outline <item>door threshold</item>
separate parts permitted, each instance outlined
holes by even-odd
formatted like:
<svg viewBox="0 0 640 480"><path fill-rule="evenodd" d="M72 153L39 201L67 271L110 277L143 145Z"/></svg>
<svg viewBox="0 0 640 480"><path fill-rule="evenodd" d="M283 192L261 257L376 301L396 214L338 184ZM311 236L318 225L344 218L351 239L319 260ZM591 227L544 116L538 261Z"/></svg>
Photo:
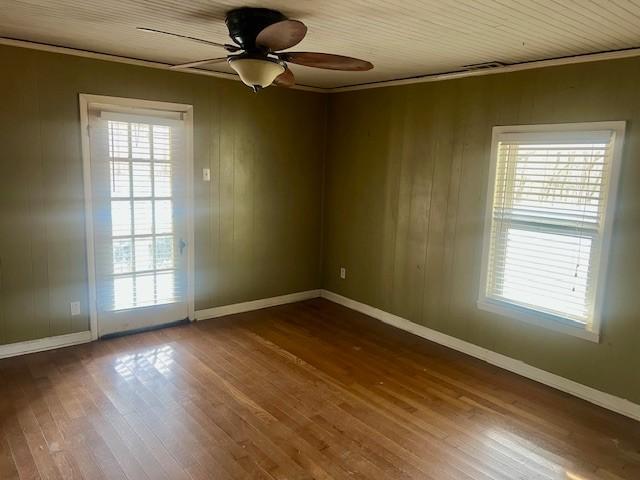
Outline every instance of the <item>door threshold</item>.
<svg viewBox="0 0 640 480"><path fill-rule="evenodd" d="M100 340L107 340L120 337L142 333L157 330L174 327L191 323L191 321L187 318L175 321L158 325L154 325L120 332L115 332L100 336Z"/></svg>

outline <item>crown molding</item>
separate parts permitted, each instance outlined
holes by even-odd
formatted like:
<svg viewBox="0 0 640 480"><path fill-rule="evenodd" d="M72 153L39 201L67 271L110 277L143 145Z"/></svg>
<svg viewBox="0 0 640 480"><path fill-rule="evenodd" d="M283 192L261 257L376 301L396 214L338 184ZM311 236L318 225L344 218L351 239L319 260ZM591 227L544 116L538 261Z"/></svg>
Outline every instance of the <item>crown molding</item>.
<svg viewBox="0 0 640 480"><path fill-rule="evenodd" d="M100 60L115 62L182 73L202 75L236 81L240 81L239 77L234 74L191 68L177 70L171 68L172 65L159 62L150 61L127 57L96 52L66 47L28 41L9 38L4 37L0 37L0 45L4 45L70 55ZM317 93L326 93L327 89L320 88L301 85L296 85L290 89L316 92Z"/></svg>
<svg viewBox="0 0 640 480"><path fill-rule="evenodd" d="M564 57L520 63L482 70L464 71L457 71L424 75L407 78L351 85L339 87L327 88L300 85L296 85L290 89L322 93L338 93L387 87L442 81L543 68L558 66L635 57L640 56L640 47L627 49ZM9 38L0 37L0 45L5 45L96 59L183 73L202 75L236 81L240 81L238 76L234 74L191 68L180 70L170 69L172 65L163 63L66 47Z"/></svg>
<svg viewBox="0 0 640 480"><path fill-rule="evenodd" d="M630 48L621 50L602 52L535 61L525 62L480 70L464 71L457 71L417 76L409 78L376 82L326 89L325 91L329 93L337 93L369 89L432 82L443 81L462 78L473 77L535 69L557 66L583 63L626 58L640 56L640 48Z"/></svg>

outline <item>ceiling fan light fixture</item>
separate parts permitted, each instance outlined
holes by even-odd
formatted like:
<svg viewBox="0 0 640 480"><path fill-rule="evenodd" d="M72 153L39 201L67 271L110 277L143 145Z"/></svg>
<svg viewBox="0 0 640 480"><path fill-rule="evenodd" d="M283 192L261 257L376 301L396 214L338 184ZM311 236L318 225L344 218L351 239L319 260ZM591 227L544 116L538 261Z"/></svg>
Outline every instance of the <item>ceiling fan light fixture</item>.
<svg viewBox="0 0 640 480"><path fill-rule="evenodd" d="M258 58L232 57L228 59L230 67L237 72L243 82L256 92L261 89L267 87L273 83L275 79L285 71L285 67L278 61L266 58L262 59Z"/></svg>

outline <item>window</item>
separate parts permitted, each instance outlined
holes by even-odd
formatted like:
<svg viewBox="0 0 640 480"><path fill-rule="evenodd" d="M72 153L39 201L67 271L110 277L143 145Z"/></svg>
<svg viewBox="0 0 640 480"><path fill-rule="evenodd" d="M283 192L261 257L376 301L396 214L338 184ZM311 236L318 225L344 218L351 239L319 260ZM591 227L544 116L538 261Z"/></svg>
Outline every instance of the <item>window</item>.
<svg viewBox="0 0 640 480"><path fill-rule="evenodd" d="M100 111L93 121L95 191L102 194L94 200L100 211L109 214L100 216L97 224L100 234L97 244L98 308L100 313L121 311L135 308L181 303L185 297L184 267L179 250L179 228L183 224L175 218L176 202L174 188L183 177L176 176L181 166L182 124L176 119L106 111Z"/></svg>
<svg viewBox="0 0 640 480"><path fill-rule="evenodd" d="M479 308L597 341L599 336L600 312L616 188L625 124L621 122L598 122L600 123L497 127L493 131L492 156L479 303Z"/></svg>

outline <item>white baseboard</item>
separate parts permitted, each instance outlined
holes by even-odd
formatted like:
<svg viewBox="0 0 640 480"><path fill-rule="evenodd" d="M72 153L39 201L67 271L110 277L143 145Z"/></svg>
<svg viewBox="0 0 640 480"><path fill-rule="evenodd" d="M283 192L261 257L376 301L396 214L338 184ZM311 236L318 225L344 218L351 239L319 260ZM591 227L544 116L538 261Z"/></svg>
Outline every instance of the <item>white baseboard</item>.
<svg viewBox="0 0 640 480"><path fill-rule="evenodd" d="M92 336L90 331L75 333L15 343L4 345L0 345L0 359L31 353L43 351L85 343L92 341Z"/></svg>
<svg viewBox="0 0 640 480"><path fill-rule="evenodd" d="M327 290L321 290L321 297L362 313L393 326L434 342L477 358L504 369L554 388L633 419L640 421L640 406L628 400L603 392L533 366L512 358L489 350L412 322L403 318L368 305L348 298Z"/></svg>
<svg viewBox="0 0 640 480"><path fill-rule="evenodd" d="M285 295L212 308L195 312L195 320L203 320L244 312L316 298L321 296L321 290L311 290ZM0 359L48 350L90 342L97 339L92 337L91 331L76 333L21 342L4 345L0 345Z"/></svg>
<svg viewBox="0 0 640 480"><path fill-rule="evenodd" d="M297 302L321 296L321 290L310 290L301 292L251 301L199 310L195 312L195 318L197 321L215 318L223 316L246 312L274 306Z"/></svg>
<svg viewBox="0 0 640 480"><path fill-rule="evenodd" d="M196 311L196 320L203 320L316 298L321 297L357 311L388 324L434 342L477 358L504 369L549 386L610 410L640 421L640 406L630 401L595 389L527 364L523 362L417 324L398 316L348 298L327 290L311 290L296 293ZM92 338L90 331L76 333L4 345L0 345L0 359L90 342Z"/></svg>

